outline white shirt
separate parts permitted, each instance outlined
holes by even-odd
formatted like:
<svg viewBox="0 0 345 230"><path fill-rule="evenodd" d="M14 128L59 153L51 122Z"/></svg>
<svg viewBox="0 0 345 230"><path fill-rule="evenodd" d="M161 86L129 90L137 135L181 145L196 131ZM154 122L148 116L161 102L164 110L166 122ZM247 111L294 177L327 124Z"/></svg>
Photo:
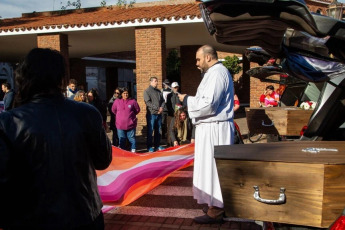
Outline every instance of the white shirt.
<svg viewBox="0 0 345 230"><path fill-rule="evenodd" d="M234 114L233 110L234 96L233 81L230 73L225 66L221 63L217 63L210 67L205 74L198 88L195 96L188 96L187 101L188 111L189 115L193 122L193 124L207 123L211 122L228 121L232 119Z"/></svg>

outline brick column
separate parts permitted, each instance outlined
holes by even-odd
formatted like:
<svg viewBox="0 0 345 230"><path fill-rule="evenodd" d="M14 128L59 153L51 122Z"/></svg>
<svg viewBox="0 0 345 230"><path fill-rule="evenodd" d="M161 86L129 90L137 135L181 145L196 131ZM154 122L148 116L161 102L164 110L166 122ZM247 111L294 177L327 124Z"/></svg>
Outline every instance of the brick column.
<svg viewBox="0 0 345 230"><path fill-rule="evenodd" d="M185 93L189 95L194 96L201 81L201 75L200 70L197 69L196 64L196 51L202 46L200 45L196 46L182 46L180 47L181 59L181 93Z"/></svg>
<svg viewBox="0 0 345 230"><path fill-rule="evenodd" d="M161 88L162 80L165 79L166 71L166 36L164 27L146 27L144 28L136 28L135 33L136 66L137 95L137 100L140 107L141 111L138 115L138 119L137 134L142 134L146 135L146 107L143 96L145 90L149 85L149 81L150 77L155 76L157 77L159 82L158 87Z"/></svg>
<svg viewBox="0 0 345 230"><path fill-rule="evenodd" d="M37 47L40 48L49 48L54 49L58 51L65 57L66 65L66 75L63 84L64 87L67 86L69 79L70 74L69 61L68 39L68 35L64 34L45 34L43 35L37 35Z"/></svg>

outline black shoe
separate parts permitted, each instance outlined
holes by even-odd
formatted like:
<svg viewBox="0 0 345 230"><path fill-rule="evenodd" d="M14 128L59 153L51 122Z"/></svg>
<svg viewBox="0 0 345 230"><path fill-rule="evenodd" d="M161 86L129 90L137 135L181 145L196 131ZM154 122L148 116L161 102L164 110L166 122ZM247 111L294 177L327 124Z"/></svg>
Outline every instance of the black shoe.
<svg viewBox="0 0 345 230"><path fill-rule="evenodd" d="M202 210L206 215L207 213L209 208L210 207L206 206L202 208Z"/></svg>
<svg viewBox="0 0 345 230"><path fill-rule="evenodd" d="M207 215L202 215L204 216L200 216L196 217L193 219L195 223L202 224L220 224L224 223L223 218L219 219L216 219L211 217Z"/></svg>

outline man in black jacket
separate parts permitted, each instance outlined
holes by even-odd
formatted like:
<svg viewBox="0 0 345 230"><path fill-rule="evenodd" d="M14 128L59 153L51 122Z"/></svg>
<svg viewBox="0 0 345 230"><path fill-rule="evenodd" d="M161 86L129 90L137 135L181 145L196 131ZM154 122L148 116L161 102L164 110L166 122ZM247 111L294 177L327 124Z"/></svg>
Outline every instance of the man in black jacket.
<svg viewBox="0 0 345 230"><path fill-rule="evenodd" d="M171 93L167 95L167 100L166 105L168 112L167 123L168 121L168 131L169 129L167 141L170 146L173 142L170 137L170 127L171 121L174 117L175 113L178 109L182 107L182 102L179 100L178 95L179 86L178 82L173 82L171 85L172 91Z"/></svg>
<svg viewBox="0 0 345 230"><path fill-rule="evenodd" d="M165 103L165 105L163 109L162 116L162 139L166 139L168 135L168 131L167 127L168 127L167 119L168 113L167 104L167 96L170 92L171 94L171 89L169 87L170 83L169 79L165 79L162 86L162 93Z"/></svg>
<svg viewBox="0 0 345 230"><path fill-rule="evenodd" d="M9 229L104 229L104 219L101 211L102 203L98 192L95 169L102 170L108 167L112 159L110 142L102 125L102 118L97 109L88 104L65 99L62 93L62 80L65 74L64 57L59 53L53 50L36 48L31 50L17 70L16 79L18 87L16 102L16 108L0 114L0 228ZM25 209L18 212L19 206Z"/></svg>

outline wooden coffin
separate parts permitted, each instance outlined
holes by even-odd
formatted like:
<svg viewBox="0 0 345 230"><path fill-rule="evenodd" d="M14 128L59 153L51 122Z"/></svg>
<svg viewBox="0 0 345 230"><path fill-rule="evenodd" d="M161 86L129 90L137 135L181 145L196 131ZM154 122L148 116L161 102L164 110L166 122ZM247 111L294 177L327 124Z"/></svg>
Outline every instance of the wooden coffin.
<svg viewBox="0 0 345 230"><path fill-rule="evenodd" d="M341 213L345 206L345 142L331 142L291 141L270 143L222 146L215 146L215 156L225 208L227 216L248 219L282 223L318 227L328 227ZM307 152L308 148L327 148L328 150L315 151Z"/></svg>
<svg viewBox="0 0 345 230"><path fill-rule="evenodd" d="M297 107L292 107L278 107L256 108L245 108L246 113L247 123L250 133L256 133L271 134L293 136L299 136L302 129L305 125L307 125L313 110L303 110Z"/></svg>

